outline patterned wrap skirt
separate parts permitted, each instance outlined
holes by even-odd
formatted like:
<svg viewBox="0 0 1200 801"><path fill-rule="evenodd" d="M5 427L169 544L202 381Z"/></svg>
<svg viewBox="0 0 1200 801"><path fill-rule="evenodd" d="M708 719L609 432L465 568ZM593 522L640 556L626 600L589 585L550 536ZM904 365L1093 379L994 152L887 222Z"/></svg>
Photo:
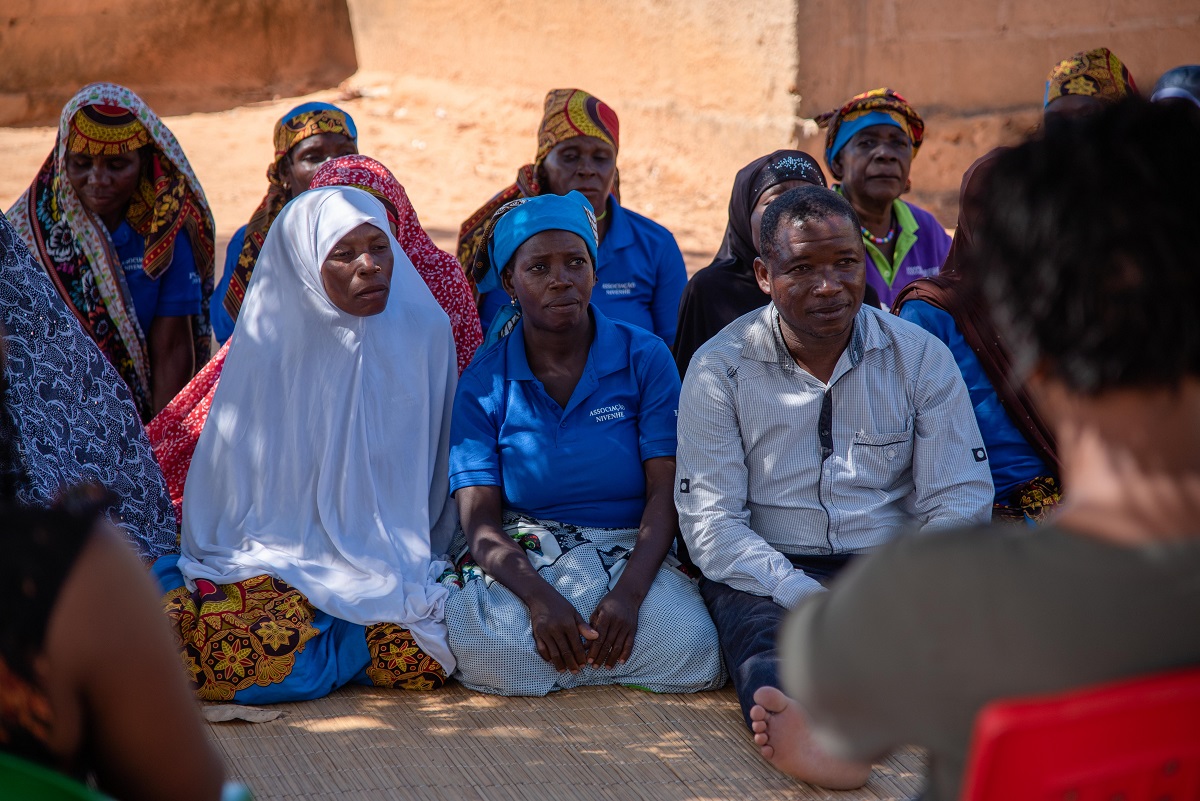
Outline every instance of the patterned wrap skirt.
<svg viewBox="0 0 1200 801"><path fill-rule="evenodd" d="M442 687L447 676L439 663L421 650L408 630L391 622L364 626L338 619L313 607L300 592L283 581L264 575L220 586L200 579L195 591L188 590L177 564L178 554L161 557L152 568L163 594L164 609L179 641L183 663L200 700L263 704L319 698L346 684L355 683L402 689L430 690Z"/></svg>
<svg viewBox="0 0 1200 801"><path fill-rule="evenodd" d="M695 583L678 569L678 561L668 554L641 606L632 654L625 664L611 668L585 666L579 673L559 672L537 653L528 608L512 591L485 574L472 558L460 527L451 546L454 566L439 579L451 592L445 606L450 646L459 664L454 678L480 692L514 696L543 696L554 690L587 685L619 684L656 692L678 693L717 689L726 681L716 630ZM601 600L620 577L637 538L637 528L613 529L573 526L505 512L502 528L524 548L534 568L588 621Z"/></svg>

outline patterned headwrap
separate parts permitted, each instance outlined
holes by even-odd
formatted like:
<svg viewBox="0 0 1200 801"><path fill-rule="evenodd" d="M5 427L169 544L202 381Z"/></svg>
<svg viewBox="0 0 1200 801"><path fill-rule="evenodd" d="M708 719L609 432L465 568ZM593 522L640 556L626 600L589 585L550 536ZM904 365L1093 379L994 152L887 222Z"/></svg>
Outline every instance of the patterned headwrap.
<svg viewBox="0 0 1200 801"><path fill-rule="evenodd" d="M1077 53L1058 63L1051 71L1046 82L1044 106L1062 95L1082 95L1106 101L1115 101L1138 93L1132 76L1118 57L1106 47Z"/></svg>
<svg viewBox="0 0 1200 801"><path fill-rule="evenodd" d="M464 221L460 229L457 250L458 259L474 285L473 269L478 254L486 241L486 228L498 209L516 199L541 195L544 190L540 181L540 169L547 155L560 143L579 136L591 136L605 142L617 152L619 145L619 122L616 114L605 102L580 89L556 89L550 91L545 98L543 118L538 130L538 146L534 162L519 169L516 182L496 195ZM619 176L614 181L613 193L619 200Z"/></svg>
<svg viewBox="0 0 1200 801"><path fill-rule="evenodd" d="M145 334L139 327L132 302L124 286L123 271L102 224L85 209L66 175L66 159L71 152L116 154L143 147L143 171L125 218L145 242L143 269L149 277L159 277L173 261L177 233L187 231L202 286L202 313L193 317L195 364L201 367L211 355L211 330L207 304L213 288L214 248L214 223L205 195L174 135L132 90L114 84L97 83L82 88L63 108L55 148L42 166L29 189L7 214L76 316L128 384L144 421L152 412L150 363Z"/></svg>
<svg viewBox="0 0 1200 801"><path fill-rule="evenodd" d="M332 186L353 186L369 192L382 201L390 222L396 227L396 239L411 260L438 303L450 318L455 341L459 373L468 366L482 339L478 315L469 285L461 267L454 257L438 248L424 230L403 187L389 170L379 162L363 155L348 155L327 161L316 173L309 188Z"/></svg>
<svg viewBox="0 0 1200 801"><path fill-rule="evenodd" d="M263 200L253 214L247 226L243 247L234 270L223 304L232 319L236 321L254 266L271 225L287 201L287 194L279 175L280 164L294 146L301 141L312 136L325 133L342 134L357 142L357 129L350 115L337 107L327 103L311 102L298 106L287 113L276 123L273 134L275 158L267 170L268 190Z"/></svg>
<svg viewBox="0 0 1200 801"><path fill-rule="evenodd" d="M129 152L142 147L150 142L149 134L133 113L119 106L107 105L91 105L81 108L70 120L67 147L69 153L81 153L92 156L102 155L113 156Z"/></svg>
<svg viewBox="0 0 1200 801"><path fill-rule="evenodd" d="M828 127L825 154L826 164L832 168L832 163L837 154L856 133L864 128L880 124L896 126L905 131L912 143L914 156L922 143L924 131L923 120L917 111L899 94L889 88L879 88L865 92L854 97L837 110L818 115L816 121L819 127Z"/></svg>

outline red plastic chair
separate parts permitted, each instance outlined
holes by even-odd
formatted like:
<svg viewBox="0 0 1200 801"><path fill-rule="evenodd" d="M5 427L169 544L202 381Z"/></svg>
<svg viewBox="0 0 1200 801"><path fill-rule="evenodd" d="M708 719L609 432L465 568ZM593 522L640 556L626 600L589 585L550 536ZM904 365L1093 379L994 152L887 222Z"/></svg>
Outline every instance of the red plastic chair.
<svg viewBox="0 0 1200 801"><path fill-rule="evenodd" d="M1086 688L1062 694L998 701L985 706L975 721L970 758L961 801L1200 801L1200 669L1188 669Z"/></svg>

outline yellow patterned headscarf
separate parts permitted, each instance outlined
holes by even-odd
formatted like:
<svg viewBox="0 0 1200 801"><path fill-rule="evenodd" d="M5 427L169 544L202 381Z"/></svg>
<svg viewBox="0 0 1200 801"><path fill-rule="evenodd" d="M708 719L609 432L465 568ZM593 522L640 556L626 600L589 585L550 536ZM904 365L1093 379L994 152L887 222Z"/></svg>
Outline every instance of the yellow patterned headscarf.
<svg viewBox="0 0 1200 801"><path fill-rule="evenodd" d="M67 141L67 152L72 153L82 153L92 156L115 156L135 150L150 143L150 135L142 124L131 111L114 105L90 105L82 107L70 120Z"/></svg>
<svg viewBox="0 0 1200 801"><path fill-rule="evenodd" d="M311 102L298 106L287 113L276 123L273 136L275 156L267 170L268 186L267 194L251 217L246 230L242 249L223 302L224 309L233 320L237 319L255 263L272 223L287 202L287 195L279 175L279 166L294 145L309 137L326 133L341 134L357 142L357 129L351 116L340 108L327 103Z"/></svg>
<svg viewBox="0 0 1200 801"><path fill-rule="evenodd" d="M567 88L550 90L545 98L543 118L538 129L538 147L534 161L520 168L515 182L496 195L464 221L460 228L457 255L474 287L472 269L479 251L486 243L485 228L495 212L501 207L517 198L538 196L543 193L540 176L540 167L548 155L558 144L576 137L589 136L602 140L616 151L619 147L619 122L615 111L600 99L583 90ZM619 175L614 181L613 194L619 201Z"/></svg>
<svg viewBox="0 0 1200 801"><path fill-rule="evenodd" d="M590 136L600 139L618 151L619 125L617 115L607 104L587 92L577 89L554 89L547 94L544 104L544 114L538 133L538 149L533 165L540 166L551 150L561 142L580 136Z"/></svg>
<svg viewBox="0 0 1200 801"><path fill-rule="evenodd" d="M1138 93L1132 76L1120 59L1106 47L1077 53L1060 62L1051 70L1046 83L1044 106L1060 96L1077 95L1092 97L1105 101L1115 101Z"/></svg>

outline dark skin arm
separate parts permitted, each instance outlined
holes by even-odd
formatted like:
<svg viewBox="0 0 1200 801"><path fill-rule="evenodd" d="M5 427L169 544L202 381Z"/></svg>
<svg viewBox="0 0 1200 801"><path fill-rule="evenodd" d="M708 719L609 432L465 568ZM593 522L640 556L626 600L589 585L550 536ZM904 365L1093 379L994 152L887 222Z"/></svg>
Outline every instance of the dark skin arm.
<svg viewBox="0 0 1200 801"><path fill-rule="evenodd" d="M588 648L587 663L611 668L628 660L631 654L637 630L640 607L646 596L678 530L678 519L673 497L676 463L675 457L656 457L643 462L646 485L646 502L635 546L617 583L599 603L589 622L601 634Z"/></svg>
<svg viewBox="0 0 1200 801"><path fill-rule="evenodd" d="M461 521L473 558L484 571L519 597L529 609L535 643L540 656L560 671L567 670L577 672L585 663L585 653L580 637L595 641L600 635L581 616L576 609L539 575L530 562L523 547L506 534L501 526L502 492L499 486L474 486L459 489L455 494Z"/></svg>
<svg viewBox="0 0 1200 801"><path fill-rule="evenodd" d="M191 316L175 317L156 317L151 325L147 341L149 351L151 371L153 411L155 415L164 408L192 378L195 372L195 359Z"/></svg>
<svg viewBox="0 0 1200 801"><path fill-rule="evenodd" d="M80 749L92 753L101 789L119 798L134 801L169 798L184 801L215 801L220 797L224 771L220 757L211 743L181 666L178 646L163 613L161 597L128 545L106 524L101 524L82 552L62 590L48 626L46 645L48 687L56 723L54 738L58 753L68 756Z"/></svg>

